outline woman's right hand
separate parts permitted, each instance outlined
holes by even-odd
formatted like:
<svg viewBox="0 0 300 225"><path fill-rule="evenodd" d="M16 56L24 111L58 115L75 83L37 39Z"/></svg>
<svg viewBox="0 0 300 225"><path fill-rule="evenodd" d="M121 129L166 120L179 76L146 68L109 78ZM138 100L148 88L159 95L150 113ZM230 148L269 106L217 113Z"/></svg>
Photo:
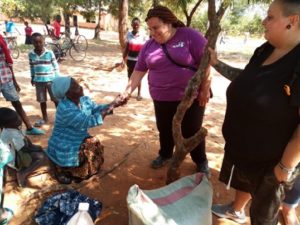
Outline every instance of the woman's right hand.
<svg viewBox="0 0 300 225"><path fill-rule="evenodd" d="M211 66L215 66L218 62L217 54L215 50L210 47L208 49L210 56L210 64Z"/></svg>

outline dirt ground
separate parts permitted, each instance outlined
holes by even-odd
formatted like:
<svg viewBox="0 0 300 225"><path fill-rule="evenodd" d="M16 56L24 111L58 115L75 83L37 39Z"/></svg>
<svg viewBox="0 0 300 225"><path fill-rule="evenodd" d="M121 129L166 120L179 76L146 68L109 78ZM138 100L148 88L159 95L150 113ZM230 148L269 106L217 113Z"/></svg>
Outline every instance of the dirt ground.
<svg viewBox="0 0 300 225"><path fill-rule="evenodd" d="M147 77L143 81L143 101L138 101L133 97L128 104L115 110L114 115L106 117L103 125L90 130L90 134L98 136L105 147L105 162L102 169L106 172L121 162L114 170L101 177L95 176L76 189L82 193L103 203L103 209L95 224L110 225L128 225L128 216L126 200L128 189L134 184L138 184L141 189L155 189L165 185L167 167L156 170L149 168L151 160L156 157L159 145L152 102L149 96L147 84ZM86 91L96 102L105 103L112 101L115 96L124 89L127 82L126 70L119 72L115 70L111 72L102 70L121 60L121 53L116 42L106 40L95 43L90 40L87 57L84 62L79 63L75 62L68 56L60 65L61 73L82 79L85 83ZM224 203L230 201L233 197L233 191L227 191L224 185L217 180L223 155L224 142L221 131L225 108L225 90L229 82L215 73L213 80L214 97L207 106L204 123L209 132L207 139L207 154L212 174L211 182L214 190L213 203ZM43 193L54 190L58 187L56 182L46 173L40 174L41 172L29 178L28 187L24 188L17 188L14 173L11 172L5 190L5 201L4 205L13 209L16 215L10 224L16 225L23 224L34 224L31 220L32 215L45 197ZM17 79L22 89L20 94L23 105L32 123L40 118L41 113L35 98L35 90L30 84L29 68L26 53L22 53L20 58L15 61L14 67ZM51 134L52 127L55 115L55 106L49 101L48 108L50 123L43 128L47 134L40 136L29 136L35 144L39 144L46 148L48 139ZM182 176L193 174L197 170L191 159L188 155L180 168ZM228 225L236 223L213 217L213 225ZM10 107L10 103L4 101L1 96L0 105ZM31 200L35 195L36 201Z"/></svg>

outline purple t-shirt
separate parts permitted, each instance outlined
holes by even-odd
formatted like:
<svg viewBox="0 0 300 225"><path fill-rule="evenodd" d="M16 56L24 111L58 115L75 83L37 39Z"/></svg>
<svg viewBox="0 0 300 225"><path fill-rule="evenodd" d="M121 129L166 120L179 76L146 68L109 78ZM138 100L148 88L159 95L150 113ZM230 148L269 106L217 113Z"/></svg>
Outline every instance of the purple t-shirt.
<svg viewBox="0 0 300 225"><path fill-rule="evenodd" d="M160 44L153 39L146 42L139 54L138 61L135 67L135 70L140 71L145 71L149 70L148 80L151 98L159 101L177 101L181 100L188 82L195 72L189 69L180 67L172 63L165 54ZM166 44L169 54L174 61L182 65L187 65L198 68L202 57L207 40L197 31L193 29L185 27L177 28L177 30L175 34Z"/></svg>

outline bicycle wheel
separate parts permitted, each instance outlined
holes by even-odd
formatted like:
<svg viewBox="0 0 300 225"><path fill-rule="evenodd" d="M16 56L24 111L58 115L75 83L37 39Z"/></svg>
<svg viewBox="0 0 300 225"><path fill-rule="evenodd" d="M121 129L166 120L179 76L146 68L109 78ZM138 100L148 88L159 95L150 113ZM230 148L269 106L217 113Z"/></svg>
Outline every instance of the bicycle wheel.
<svg viewBox="0 0 300 225"><path fill-rule="evenodd" d="M47 43L47 45L46 45L48 49L52 50L54 54L57 61L61 58L61 50L57 44L53 43Z"/></svg>
<svg viewBox="0 0 300 225"><path fill-rule="evenodd" d="M76 44L78 44L76 45L82 49L80 50L84 50L86 51L88 47L88 42L86 38L84 37L86 36L80 35L79 35L75 37L74 42Z"/></svg>
<svg viewBox="0 0 300 225"><path fill-rule="evenodd" d="M84 59L86 56L86 50L82 50L80 45L79 45L75 43L73 43L71 49L70 47L69 53L72 59L78 62L84 60Z"/></svg>

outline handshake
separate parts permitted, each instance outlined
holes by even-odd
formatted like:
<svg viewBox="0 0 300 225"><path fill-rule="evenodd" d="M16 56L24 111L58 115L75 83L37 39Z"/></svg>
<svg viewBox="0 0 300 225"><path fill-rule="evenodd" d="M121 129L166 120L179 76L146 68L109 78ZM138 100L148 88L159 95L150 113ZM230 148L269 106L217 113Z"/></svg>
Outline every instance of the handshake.
<svg viewBox="0 0 300 225"><path fill-rule="evenodd" d="M110 103L106 109L102 110L101 114L103 118L107 115L109 115L113 114L113 109L126 104L130 96L130 95L126 93L127 94L120 94Z"/></svg>

